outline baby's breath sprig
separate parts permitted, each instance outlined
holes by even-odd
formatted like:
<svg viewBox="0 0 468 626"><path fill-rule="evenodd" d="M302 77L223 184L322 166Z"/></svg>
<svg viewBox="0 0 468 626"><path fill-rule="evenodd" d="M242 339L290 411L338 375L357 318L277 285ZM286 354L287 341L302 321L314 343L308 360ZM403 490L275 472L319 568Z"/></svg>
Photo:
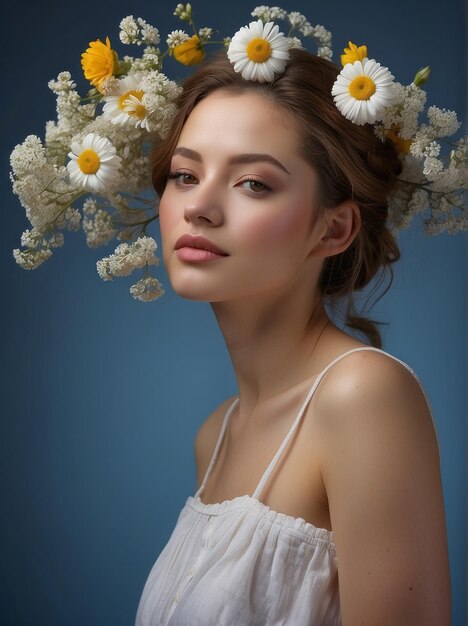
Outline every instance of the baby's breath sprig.
<svg viewBox="0 0 468 626"><path fill-rule="evenodd" d="M375 132L380 137L392 141L399 152L403 167L394 192L389 198L389 225L396 232L408 226L416 216L420 216L426 233L432 235L445 231L451 235L468 228L468 221L464 199L467 169L467 144L464 138L457 141L449 141L445 139L455 134L461 126L455 112L433 106L426 108L427 94L421 87L429 80L431 70L428 66L419 70L410 84L406 86L396 82L393 89L393 104L385 110L381 121L375 124ZM425 121L420 119L425 112L427 117Z"/></svg>

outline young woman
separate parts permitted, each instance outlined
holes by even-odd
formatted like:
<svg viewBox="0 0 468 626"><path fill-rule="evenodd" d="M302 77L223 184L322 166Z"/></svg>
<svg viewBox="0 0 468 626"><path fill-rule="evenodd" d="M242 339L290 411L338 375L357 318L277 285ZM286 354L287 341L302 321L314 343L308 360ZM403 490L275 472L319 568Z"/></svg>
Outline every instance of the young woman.
<svg viewBox="0 0 468 626"><path fill-rule="evenodd" d="M136 625L271 626L448 626L450 622L448 557L437 440L425 394L410 366L381 350L377 327L348 309L347 324L368 336L371 347L335 325L325 306L362 288L400 256L396 243L386 226L387 200L401 170L394 145L376 138L371 125L357 126L346 119L335 106L330 92L339 70L332 63L295 48L285 70L268 83L244 80L224 54L205 64L186 81L169 137L154 151L154 186L161 199L159 208L164 260L173 288L182 297L210 302L227 344L238 383L239 394L223 403L201 426L195 442L199 490L186 501L172 535L149 575L138 608Z"/></svg>

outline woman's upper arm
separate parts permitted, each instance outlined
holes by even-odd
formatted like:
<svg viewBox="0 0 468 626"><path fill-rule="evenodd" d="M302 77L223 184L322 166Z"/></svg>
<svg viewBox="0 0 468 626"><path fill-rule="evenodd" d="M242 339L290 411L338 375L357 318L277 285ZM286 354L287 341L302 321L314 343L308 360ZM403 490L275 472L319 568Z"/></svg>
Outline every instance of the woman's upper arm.
<svg viewBox="0 0 468 626"><path fill-rule="evenodd" d="M429 409L418 382L404 366L380 353L357 353L338 363L334 375L323 381L325 390L320 395L320 431L323 443L322 476L327 494L337 553L340 595L343 626L450 626L450 589L445 520L437 441Z"/></svg>

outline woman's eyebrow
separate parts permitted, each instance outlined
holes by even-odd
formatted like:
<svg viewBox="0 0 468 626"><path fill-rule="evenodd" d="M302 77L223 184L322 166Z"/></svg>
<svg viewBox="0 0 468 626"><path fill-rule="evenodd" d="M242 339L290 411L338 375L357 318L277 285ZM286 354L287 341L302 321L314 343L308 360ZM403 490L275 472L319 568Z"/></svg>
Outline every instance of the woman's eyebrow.
<svg viewBox="0 0 468 626"><path fill-rule="evenodd" d="M229 164L239 164L257 162L261 161L268 162L283 170L286 174L290 175L290 173L279 161L269 154L257 153L248 153L244 154L233 155L228 161ZM202 157L197 151L184 147L178 147L174 150L173 155L179 154L198 162L202 163Z"/></svg>

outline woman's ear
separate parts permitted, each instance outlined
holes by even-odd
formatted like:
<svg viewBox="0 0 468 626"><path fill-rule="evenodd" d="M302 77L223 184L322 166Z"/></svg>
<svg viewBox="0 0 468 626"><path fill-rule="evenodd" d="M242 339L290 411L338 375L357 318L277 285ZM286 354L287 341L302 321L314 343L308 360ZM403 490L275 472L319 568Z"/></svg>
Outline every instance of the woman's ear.
<svg viewBox="0 0 468 626"><path fill-rule="evenodd" d="M318 241L315 241L314 247L311 251L309 256L324 257L333 256L342 252L347 249L355 238L361 227L361 218L359 206L353 201L346 201L336 207L326 210L321 221L321 230Z"/></svg>

